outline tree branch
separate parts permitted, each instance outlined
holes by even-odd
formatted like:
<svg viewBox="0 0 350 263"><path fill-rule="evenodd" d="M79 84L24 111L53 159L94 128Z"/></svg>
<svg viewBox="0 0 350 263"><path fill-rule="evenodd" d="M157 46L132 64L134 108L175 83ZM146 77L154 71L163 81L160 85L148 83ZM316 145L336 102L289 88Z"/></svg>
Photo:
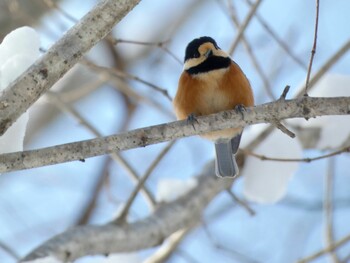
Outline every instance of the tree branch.
<svg viewBox="0 0 350 263"><path fill-rule="evenodd" d="M331 246L334 242L334 214L333 216L334 209L333 205L334 199L334 192L335 162L335 158L329 158L328 161L328 170L325 175L324 190L323 211L324 209L324 228L325 246L327 247ZM330 251L329 256L330 262L335 263L340 263L340 261L336 252L337 251Z"/></svg>
<svg viewBox="0 0 350 263"><path fill-rule="evenodd" d="M247 27L251 21L257 10L259 6L262 2L262 0L256 0L256 2L252 5L250 10L244 21L243 21L238 30L237 36L236 36L234 41L231 46L228 52L231 56L233 54L239 43Z"/></svg>
<svg viewBox="0 0 350 263"><path fill-rule="evenodd" d="M316 53L317 41L318 28L319 14L319 0L316 0L316 10L315 27L314 34L313 47L312 47L310 59L308 67L306 80L304 96L307 96L308 94L308 87L309 85L312 68L313 62L314 57Z"/></svg>
<svg viewBox="0 0 350 263"><path fill-rule="evenodd" d="M70 229L65 232L54 237L36 249L22 260L25 261L51 256L66 262L71 261L85 255L104 254L135 251L159 245L166 238L176 231L198 223L204 209L208 204L217 194L231 186L233 180L220 180L215 177L214 172L213 162L211 162L210 167L206 167L202 173L198 178L196 187L184 196L172 202L165 204L157 209L153 214L146 218L133 223L120 225L114 224L109 224L98 226L81 226Z"/></svg>
<svg viewBox="0 0 350 263"><path fill-rule="evenodd" d="M292 100L280 100L251 108L247 108L243 120L241 114L236 112L236 110L232 110L206 116L198 117L198 123L190 124L185 120L147 127L115 135L99 138L60 145L34 150L4 154L0 155L0 173L44 166L77 160L84 160L87 158L119 151L136 148L180 138L222 129L242 127L249 125L261 123L272 123L289 118L302 118L309 119L317 116L330 115L346 115L350 114L350 97L325 98L305 97Z"/></svg>
<svg viewBox="0 0 350 263"><path fill-rule="evenodd" d="M284 162L304 162L308 163L319 160L323 159L342 154L343 153L349 153L350 151L350 146L345 146L339 150L331 152L330 153L311 158L310 157L302 158L284 158L272 157L259 154L253 152L249 150L243 149L242 150L243 153L257 158L263 161L267 161Z"/></svg>
<svg viewBox="0 0 350 263"><path fill-rule="evenodd" d="M174 145L174 141L168 144L157 157L151 164L144 174L139 180L126 203L119 215L114 222L125 222L127 218L128 213L132 205L141 189L144 187L146 181L150 176L155 168L172 147ZM154 205L156 204L154 199Z"/></svg>
<svg viewBox="0 0 350 263"><path fill-rule="evenodd" d="M256 70L257 73L260 77L263 83L264 88L267 94L270 98L270 99L275 100L275 97L272 91L270 82L258 60L253 51L253 49L247 38L246 38L244 33L243 32L241 39L244 47L245 47L247 54ZM236 28L239 29L240 27L240 23L238 19L236 11L231 0L227 1L228 8L228 12L231 19Z"/></svg>
<svg viewBox="0 0 350 263"><path fill-rule="evenodd" d="M294 51L289 47L287 43L283 37L279 37L277 33L273 30L261 15L257 12L255 14L256 21L257 20L260 24L275 41L286 53L288 56L302 68L306 70L307 70L307 66L306 65L297 55L293 53ZM255 4L250 0L245 0L251 7Z"/></svg>
<svg viewBox="0 0 350 263"><path fill-rule="evenodd" d="M325 248L313 254L298 261L297 263L307 263L318 258L323 255L327 253L331 252L349 242L350 240L350 235L348 235L333 243L332 245Z"/></svg>
<svg viewBox="0 0 350 263"><path fill-rule="evenodd" d="M146 259L143 263L160 263L167 262L177 250L181 243L188 234L193 230L191 227L186 227L188 228L178 230L168 237L166 241L156 252Z"/></svg>
<svg viewBox="0 0 350 263"><path fill-rule="evenodd" d="M0 136L4 134L9 127L46 91L71 68L75 65L80 58L111 31L114 25L118 22L134 7L138 4L140 0L131 0L133 1L123 0L118 1L112 0L104 0L100 2L87 14L44 54L41 58L3 91L0 98L0 108L1 112L0 119Z"/></svg>

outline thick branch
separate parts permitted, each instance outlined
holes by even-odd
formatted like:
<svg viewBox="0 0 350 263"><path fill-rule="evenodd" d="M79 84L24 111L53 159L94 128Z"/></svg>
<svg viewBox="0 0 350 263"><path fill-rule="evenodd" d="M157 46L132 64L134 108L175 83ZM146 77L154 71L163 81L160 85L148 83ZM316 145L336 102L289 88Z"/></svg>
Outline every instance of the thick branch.
<svg viewBox="0 0 350 263"><path fill-rule="evenodd" d="M350 97L324 98L303 97L292 100L281 100L257 106L253 108L247 108L242 119L242 114L238 113L234 110L213 114L208 116L198 117L198 123L190 124L186 121L180 121L143 128L116 135L66 144L34 150L4 154L0 155L0 173L49 165L78 160L119 151L136 148L167 141L183 137L190 136L207 132L229 128L243 127L249 125L261 123L269 123L289 118L304 118L308 119L313 117L327 115L345 115L350 114Z"/></svg>
<svg viewBox="0 0 350 263"><path fill-rule="evenodd" d="M114 25L122 19L132 8L138 4L140 0L122 0L118 1L114 0L103 0L98 4L73 27L57 42L33 65L2 92L0 99L0 135L3 135L5 132L17 119L23 113L48 89L59 79L88 51L100 40L106 36L112 29Z"/></svg>
<svg viewBox="0 0 350 263"><path fill-rule="evenodd" d="M104 254L135 251L155 246L161 244L163 240L178 230L185 228L198 222L204 209L208 204L217 194L226 189L232 184L233 180L223 180L217 179L214 175L213 162L210 166L205 168L203 174L199 177L197 186L191 191L182 197L170 203L165 204L158 209L150 216L134 223L122 225L109 224L98 226L82 226L70 229L63 233L54 237L28 255L23 261L50 256L55 257L63 261L71 261L84 255Z"/></svg>

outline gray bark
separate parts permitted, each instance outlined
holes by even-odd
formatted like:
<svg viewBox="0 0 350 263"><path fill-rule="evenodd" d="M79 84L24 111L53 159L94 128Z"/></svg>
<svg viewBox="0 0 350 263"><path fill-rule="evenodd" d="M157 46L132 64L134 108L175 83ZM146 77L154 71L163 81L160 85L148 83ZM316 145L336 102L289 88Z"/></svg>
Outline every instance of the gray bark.
<svg viewBox="0 0 350 263"><path fill-rule="evenodd" d="M227 180L217 179L214 173L213 163L211 163L197 179L197 186L185 195L170 203L161 205L156 211L146 218L133 223L128 223L121 225L112 224L83 226L76 227L54 237L30 253L23 261L33 260L38 258L53 257L63 261L68 262L83 256L90 255L103 254L107 255L111 253L135 251L152 247L159 245L169 236L178 230L198 223L205 208L212 199L223 190L229 188L234 180Z"/></svg>
<svg viewBox="0 0 350 263"><path fill-rule="evenodd" d="M34 150L4 154L0 155L0 173L50 165L77 160L84 160L87 158L119 151L141 147L153 144L221 129L243 127L249 125L261 123L275 123L278 121L290 118L304 118L309 119L317 116L332 115L348 115L350 112L350 97L324 98L302 97L294 100L281 100L257 106L253 108L247 108L243 115L238 113L234 110L222 112L208 116L198 117L198 122L191 124L186 121L179 121L138 129L124 133L100 138L76 142Z"/></svg>
<svg viewBox="0 0 350 263"><path fill-rule="evenodd" d="M112 29L114 25L118 22L134 7L138 4L140 0L122 0L118 1L114 0L104 0L100 2L87 14L44 54L41 58L2 92L0 98L0 135L3 135L6 131L34 102L72 67L76 64L78 60L100 40L104 38Z"/></svg>

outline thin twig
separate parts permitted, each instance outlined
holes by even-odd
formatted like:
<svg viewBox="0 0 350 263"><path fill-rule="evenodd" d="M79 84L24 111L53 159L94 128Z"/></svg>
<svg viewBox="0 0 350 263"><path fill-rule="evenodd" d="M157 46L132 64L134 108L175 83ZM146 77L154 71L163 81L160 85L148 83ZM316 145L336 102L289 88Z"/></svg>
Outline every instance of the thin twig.
<svg viewBox="0 0 350 263"><path fill-rule="evenodd" d="M307 67L303 61L294 54L292 49L284 42L282 38L279 37L277 33L273 31L273 30L264 19L257 11L255 15L255 16L257 20L261 25L270 35L278 44L296 63L297 64L304 69L307 70ZM245 0L251 7L253 4L251 0Z"/></svg>
<svg viewBox="0 0 350 263"><path fill-rule="evenodd" d="M168 40L157 42L150 42L144 41L134 40L118 39L112 38L112 44L116 45L122 43L139 45L152 46L159 46L159 47L166 44L170 42L170 40Z"/></svg>
<svg viewBox="0 0 350 263"><path fill-rule="evenodd" d="M127 129L132 119L139 104L133 100L128 96L122 92L121 93L122 99L125 106L124 107L126 110L126 114L125 114L119 130L122 131L128 130ZM113 60L113 67L121 71L125 71L127 68L127 62L125 59L115 47L109 40L106 40L107 46L108 51L110 52ZM125 81L120 85L124 85ZM111 32L110 34L107 36L111 36ZM120 93L119 91L118 94Z"/></svg>
<svg viewBox="0 0 350 263"><path fill-rule="evenodd" d="M94 91L101 87L108 82L109 78L108 74L102 74L102 73L97 75L97 79L96 79L85 85L83 85L78 88L60 91L60 95L62 99L63 100L67 103L70 103L78 100L90 94Z"/></svg>
<svg viewBox="0 0 350 263"><path fill-rule="evenodd" d="M170 101L172 101L172 99L169 94L167 90L159 87L145 80L144 80L137 76L115 69L99 66L90 61L86 59L84 59L80 62L96 71L105 72L110 75L115 76L119 78L128 79L134 80L143 84L153 89L162 94Z"/></svg>
<svg viewBox="0 0 350 263"><path fill-rule="evenodd" d="M138 184L140 181L140 177L135 170L125 159L121 157L121 155L116 152L112 154L119 158L117 159L120 165L124 168L134 181L135 184ZM151 209L155 207L157 203L155 198L151 191L145 186L141 187L141 192L144 196L148 202L148 203Z"/></svg>
<svg viewBox="0 0 350 263"><path fill-rule="evenodd" d="M259 63L252 49L250 44L244 34L242 36L242 41L245 48L250 59L251 59L252 63L261 79L265 90L271 99L274 100L276 99L272 91L270 82ZM237 15L236 14L235 9L231 1L229 0L227 2L228 4L228 8L230 17L232 21L236 28L239 28L240 26Z"/></svg>
<svg viewBox="0 0 350 263"><path fill-rule="evenodd" d="M77 19L63 9L55 2L51 0L42 0L49 8L53 8L57 10L61 15L70 21L74 23L75 23L79 20Z"/></svg>
<svg viewBox="0 0 350 263"><path fill-rule="evenodd" d="M309 82L308 89L309 92L312 86L313 88L315 85L324 75L334 64L348 52L350 48L350 40L348 40L342 47L329 58L313 76ZM299 97L299 96L303 95L304 91L305 91L305 87L303 87L298 93L295 97Z"/></svg>
<svg viewBox="0 0 350 263"><path fill-rule="evenodd" d="M20 259L20 257L16 252L15 250L9 247L9 246L2 242L0 242L0 249L7 253L9 255L16 260L16 261Z"/></svg>
<svg viewBox="0 0 350 263"><path fill-rule="evenodd" d="M182 60L179 59L169 48L165 46L161 46L161 49L166 53L169 55L181 65L183 64Z"/></svg>
<svg viewBox="0 0 350 263"><path fill-rule="evenodd" d="M84 225L88 224L91 217L95 209L99 195L103 187L105 181L108 176L109 163L110 163L112 159L110 158L106 158L104 162L102 171L99 174L96 182L92 189L88 191L89 196L90 195L89 199L83 209L82 212L77 219L75 225Z"/></svg>
<svg viewBox="0 0 350 263"><path fill-rule="evenodd" d="M298 263L307 263L312 261L316 259L325 254L335 250L336 249L342 246L348 242L350 241L350 235L348 235L333 243L332 245L325 248L313 254L298 261Z"/></svg>
<svg viewBox="0 0 350 263"><path fill-rule="evenodd" d="M290 86L288 85L287 84L283 91L279 99L280 100L286 100L286 97L290 89Z"/></svg>
<svg viewBox="0 0 350 263"><path fill-rule="evenodd" d="M296 135L286 127L279 121L277 119L273 121L272 124L281 131L287 135L292 138L295 138Z"/></svg>
<svg viewBox="0 0 350 263"><path fill-rule="evenodd" d="M306 81L305 88L304 96L307 96L310 78L311 73L312 69L313 60L316 52L317 42L318 27L319 13L319 0L316 0L316 10L315 27L314 34L313 47L312 47L310 59L308 68Z"/></svg>
<svg viewBox="0 0 350 263"><path fill-rule="evenodd" d="M259 262L254 259L253 259L248 256L241 253L237 251L232 248L233 247L231 243L230 246L226 246L221 243L222 242L217 241L210 231L208 225L207 226L206 222L202 222L204 231L207 236L207 237L216 249L224 252L228 254L232 257L236 258L237 260L238 261L242 263L257 263Z"/></svg>
<svg viewBox="0 0 350 263"><path fill-rule="evenodd" d="M325 242L325 246L327 247L332 246L334 241L333 224L333 203L334 181L334 166L335 159L333 158L329 158L328 161L328 166L329 164L328 170L325 175L325 180L324 184L325 188L324 193L323 212L324 210ZM331 262L335 263L339 263L339 260L335 251L332 251L329 253Z"/></svg>
<svg viewBox="0 0 350 263"><path fill-rule="evenodd" d="M250 10L248 14L243 22L240 27L234 41L231 46L229 50L229 54L232 55L237 47L246 29L250 22L257 10L259 6L262 2L262 0L256 0L256 2L252 5Z"/></svg>
<svg viewBox="0 0 350 263"><path fill-rule="evenodd" d="M349 51L350 47L350 40L349 40L335 52L321 67L318 71L314 74L309 83L309 90L310 92L311 88L315 87L315 85L324 75L331 67ZM274 130L274 126L270 125L265 129L257 136L255 137L248 147L246 147L246 150L251 151L255 148ZM305 87L302 87L298 93L293 98L297 98L303 95Z"/></svg>
<svg viewBox="0 0 350 263"><path fill-rule="evenodd" d="M350 254L349 254L343 258L341 262L342 263L349 263L350 261Z"/></svg>
<svg viewBox="0 0 350 263"><path fill-rule="evenodd" d="M112 43L115 45L122 43L132 44L139 45L150 46L154 46L159 48L169 55L180 64L182 65L182 61L172 52L168 49L166 45L171 41L169 40L157 42L150 42L133 40L117 39L113 39L112 37Z"/></svg>
<svg viewBox="0 0 350 263"><path fill-rule="evenodd" d="M59 109L75 119L80 124L85 127L97 137L102 137L102 134L92 125L77 111L72 107L63 101L59 94L54 92L49 91L46 95L53 104L56 105ZM127 173L134 181L139 182L139 177L136 172L126 160L117 152L112 152L110 155L112 159L122 166L125 169ZM148 202L149 205L152 209L156 203L155 199L151 193L147 188L143 187L142 186L141 191L145 198Z"/></svg>
<svg viewBox="0 0 350 263"><path fill-rule="evenodd" d="M198 225L194 224L193 227L189 227L181 230L175 233L166 240L160 248L159 250L154 253L151 257L147 259L144 263L158 263L165 262L170 256L172 252L174 252L182 256L185 251L177 247L184 238L189 234L191 230ZM227 191L234 200L235 202L239 204L247 210L249 214L254 215L255 211L251 208L250 208L248 204L242 200L241 200L231 191L228 188ZM226 212L232 208L232 204L228 204L226 208L224 208L218 212L215 216L221 215L223 211ZM185 258L191 262L198 262L192 258ZM204 222L204 228L207 226ZM210 237L212 235L209 233ZM223 248L226 249L228 248Z"/></svg>
<svg viewBox="0 0 350 263"><path fill-rule="evenodd" d="M97 3L97 5L69 30L43 55L21 75L6 88L2 92L0 96L0 107L1 111L0 120L0 135L3 135L12 124L35 102L48 90L70 69L75 65L82 56L86 53L111 31L115 24L121 20L130 10L138 4L140 0L122 0L118 1L110 0L104 0Z"/></svg>
<svg viewBox="0 0 350 263"><path fill-rule="evenodd" d="M183 196L174 201L165 204L146 217L133 222L120 225L109 223L101 225L93 225L74 227L56 236L45 242L27 255L22 261L27 261L50 256L62 261L72 262L76 259L86 255L106 254L140 250L157 246L174 232L192 225L198 223L204 210L214 197L215 197L224 190L232 186L233 180L218 180L214 175L214 166L210 164L210 169L206 167L203 171L197 178L197 183L196 187Z"/></svg>
<svg viewBox="0 0 350 263"><path fill-rule="evenodd" d="M152 88L153 89L159 92L165 96L169 101L172 101L172 99L169 94L167 90L159 87L156 85L152 83L142 79L140 77L133 75L129 73L124 72L117 70L115 72L119 77L134 80Z"/></svg>
<svg viewBox="0 0 350 263"><path fill-rule="evenodd" d="M231 189L227 189L226 191L235 202L241 206L247 211L249 215L254 216L256 213L249 205L248 203L243 200L242 200L235 195Z"/></svg>
<svg viewBox="0 0 350 263"><path fill-rule="evenodd" d="M118 216L118 218L114 221L117 223L123 222L125 221L128 214L128 212L138 193L144 186L146 181L152 173L153 171L159 163L167 153L172 147L174 145L175 141L171 141L161 152L149 167L145 173L140 179L138 183L135 187L129 198L127 202Z"/></svg>
<svg viewBox="0 0 350 263"><path fill-rule="evenodd" d="M179 249L177 249L183 239L189 234L192 229L191 227L186 227L186 228L179 230L171 235L166 240L160 248L148 258L142 262L145 263L162 263L167 261L171 256L174 252L181 254L181 252L177 251Z"/></svg>
<svg viewBox="0 0 350 263"><path fill-rule="evenodd" d="M319 160L327 158L338 155L344 153L350 152L350 146L347 146L337 151L327 154L312 158L284 158L270 157L263 155L257 154L249 150L243 149L242 150L243 153L257 158L263 161L268 161L287 162L304 162L308 163Z"/></svg>
<svg viewBox="0 0 350 263"><path fill-rule="evenodd" d="M54 105L60 110L70 116L94 135L98 137L102 136L100 132L91 124L85 119L83 118L81 114L77 111L70 105L64 102L61 97L59 93L50 91L46 92L46 97L50 103Z"/></svg>
<svg viewBox="0 0 350 263"><path fill-rule="evenodd" d="M153 84L139 78L139 77L131 75L127 75L127 73L117 70L111 68L103 67L97 65L90 61L86 59L82 59L81 63L89 68L97 74L101 74L103 75L107 74L110 79L110 81L113 85L112 87L118 90L124 94L131 97L137 101L141 101L150 106L154 107L162 113L169 117L174 118L174 113L168 109L164 107L164 105L151 98L142 95L137 92L129 85L125 79L133 79L153 88L164 94L168 100L171 100L171 96L167 95L167 91L161 88L160 88Z"/></svg>

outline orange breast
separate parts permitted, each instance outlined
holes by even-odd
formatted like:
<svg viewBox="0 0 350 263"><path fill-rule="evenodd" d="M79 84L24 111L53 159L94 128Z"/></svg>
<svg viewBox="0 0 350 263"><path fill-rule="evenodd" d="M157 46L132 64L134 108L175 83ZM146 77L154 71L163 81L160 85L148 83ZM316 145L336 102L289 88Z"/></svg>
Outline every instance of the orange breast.
<svg viewBox="0 0 350 263"><path fill-rule="evenodd" d="M179 120L187 118L189 114L194 114L198 116L202 115L206 115L226 110L233 109L239 104L246 106L254 106L254 100L253 93L248 80L240 68L236 63L232 62L230 67L226 69L215 70L207 73L199 74L193 77L186 72L183 72L179 81L178 90L173 102L176 115ZM230 138L237 134L241 130L237 129L227 129L229 130L215 132L206 134L203 137L213 140L220 138Z"/></svg>

